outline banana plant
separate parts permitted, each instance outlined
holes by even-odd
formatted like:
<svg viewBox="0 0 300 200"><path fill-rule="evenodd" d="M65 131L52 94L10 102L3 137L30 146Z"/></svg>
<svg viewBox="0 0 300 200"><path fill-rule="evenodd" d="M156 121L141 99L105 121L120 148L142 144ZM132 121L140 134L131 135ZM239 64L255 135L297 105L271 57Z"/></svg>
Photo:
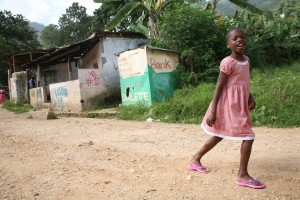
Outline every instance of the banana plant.
<svg viewBox="0 0 300 200"><path fill-rule="evenodd" d="M159 36L160 32L158 25L159 18L161 13L161 10L164 5L166 0L143 0L141 1L131 1L125 4L120 10L106 26L106 30L110 30L118 26L124 19L129 18L132 14L136 13L140 13L141 17L136 21L133 24L134 29L139 30L148 37L153 38L155 38ZM94 0L95 3L105 3L114 2L117 0Z"/></svg>

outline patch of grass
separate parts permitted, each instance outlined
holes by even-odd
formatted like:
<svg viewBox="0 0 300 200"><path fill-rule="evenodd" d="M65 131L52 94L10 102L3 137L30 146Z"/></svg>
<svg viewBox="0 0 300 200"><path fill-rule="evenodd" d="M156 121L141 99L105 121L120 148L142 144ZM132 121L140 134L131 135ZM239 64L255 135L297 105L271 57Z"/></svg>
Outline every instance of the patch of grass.
<svg viewBox="0 0 300 200"><path fill-rule="evenodd" d="M210 83L202 83L196 87L185 88L180 90L175 91L173 98L167 100L163 102L154 104L152 111L152 115L154 119L159 119L164 122L181 123L191 123L195 124L200 123L203 117L203 113L205 113L208 106L212 98L215 85Z"/></svg>
<svg viewBox="0 0 300 200"><path fill-rule="evenodd" d="M13 103L8 100L3 104L3 108L4 108L8 110L18 114L28 112L34 108L31 105L27 104L17 104Z"/></svg>
<svg viewBox="0 0 300 200"><path fill-rule="evenodd" d="M117 117L120 119L125 120L132 120L141 121L146 120L150 115L151 117L151 108L141 104L138 105L124 106L119 107L118 109L118 113Z"/></svg>
<svg viewBox="0 0 300 200"><path fill-rule="evenodd" d="M173 97L166 100L162 102L156 103L151 107L147 107L142 105L134 106L123 106L119 108L118 118L126 120L136 120L143 121L147 119L147 118L151 118L155 120L159 120L163 122L178 123L200 123L203 117L202 113L206 113L205 112L211 100L213 93L214 88L214 84L208 84L204 83L195 88L192 87L179 90L175 92Z"/></svg>
<svg viewBox="0 0 300 200"><path fill-rule="evenodd" d="M257 69L253 71L252 84L252 92L257 104L257 108L253 112L253 121L254 125L259 126L289 127L300 127L300 62L296 62L288 66L283 66L275 68Z"/></svg>

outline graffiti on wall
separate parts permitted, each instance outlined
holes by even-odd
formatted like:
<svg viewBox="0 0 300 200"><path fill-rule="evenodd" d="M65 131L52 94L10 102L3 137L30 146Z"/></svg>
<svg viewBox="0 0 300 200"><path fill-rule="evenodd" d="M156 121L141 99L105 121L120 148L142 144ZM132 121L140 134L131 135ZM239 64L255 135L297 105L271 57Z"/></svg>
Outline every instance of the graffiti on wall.
<svg viewBox="0 0 300 200"><path fill-rule="evenodd" d="M83 71L82 72L80 80L81 87L88 89L96 88L100 87L103 81L103 78L101 77L100 70L95 69L93 70L88 69Z"/></svg>
<svg viewBox="0 0 300 200"><path fill-rule="evenodd" d="M30 94L31 98L41 99L42 97L42 93L41 88L35 88L37 89L32 89L30 90Z"/></svg>
<svg viewBox="0 0 300 200"><path fill-rule="evenodd" d="M100 78L95 71L90 71L87 77L86 76L86 81L85 83L87 87L99 86L100 84L100 80L101 80Z"/></svg>
<svg viewBox="0 0 300 200"><path fill-rule="evenodd" d="M33 107L38 109L38 108L42 107L44 102L46 98L44 95L45 94L43 88L41 87L35 87L37 88L33 88L29 90L30 92L30 103Z"/></svg>
<svg viewBox="0 0 300 200"><path fill-rule="evenodd" d="M134 80L132 80L128 82L123 83L121 89L122 87L122 99L128 102L132 102L130 103L137 102L148 102L150 99L150 95L148 91L150 87L149 86L149 82L148 84L145 80L145 76L141 76L139 77L135 77Z"/></svg>
<svg viewBox="0 0 300 200"><path fill-rule="evenodd" d="M135 50L134 52L130 52L132 53L126 52L125 54L121 54L118 58L119 67L119 71L122 77L126 77L137 76L143 75L146 69L146 65L147 65L146 59L144 60L142 59L143 57L141 50Z"/></svg>
<svg viewBox="0 0 300 200"><path fill-rule="evenodd" d="M149 101L149 93L147 92L135 92L129 93L131 92L125 92L127 93L122 93L122 99L126 99L126 101L136 102L145 101Z"/></svg>
<svg viewBox="0 0 300 200"><path fill-rule="evenodd" d="M152 69L162 70L163 69L168 69L170 70L175 69L174 66L171 66L170 60L165 59L162 61L160 61L154 58L150 58L149 61L150 59L150 65Z"/></svg>
<svg viewBox="0 0 300 200"><path fill-rule="evenodd" d="M147 63L156 73L160 73L171 72L175 71L177 66L179 63L178 54L176 53L165 52L153 51L149 51L147 55Z"/></svg>
<svg viewBox="0 0 300 200"><path fill-rule="evenodd" d="M68 88L66 87L59 87L55 89L55 98L56 106L61 107L65 105L67 103L68 99Z"/></svg>

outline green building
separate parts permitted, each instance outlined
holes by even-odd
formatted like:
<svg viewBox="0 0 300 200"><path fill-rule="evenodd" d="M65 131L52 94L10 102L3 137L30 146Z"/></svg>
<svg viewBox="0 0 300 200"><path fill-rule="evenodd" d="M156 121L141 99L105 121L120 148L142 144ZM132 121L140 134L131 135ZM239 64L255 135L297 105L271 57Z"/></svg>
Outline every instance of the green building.
<svg viewBox="0 0 300 200"><path fill-rule="evenodd" d="M179 53L164 49L148 46L144 46L139 48L128 50L119 54L118 57L118 61L122 100L122 104L126 106L131 105L142 104L150 106L155 102L158 102L172 96L177 87L178 83L175 70L179 62Z"/></svg>

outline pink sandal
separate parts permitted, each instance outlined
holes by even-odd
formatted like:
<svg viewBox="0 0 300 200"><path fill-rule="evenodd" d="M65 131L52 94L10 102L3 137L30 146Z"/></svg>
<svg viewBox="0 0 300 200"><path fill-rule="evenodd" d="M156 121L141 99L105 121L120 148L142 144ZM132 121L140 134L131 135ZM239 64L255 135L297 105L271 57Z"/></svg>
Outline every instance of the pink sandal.
<svg viewBox="0 0 300 200"><path fill-rule="evenodd" d="M206 167L202 165L198 165L191 163L190 163L188 167L190 170L198 171L198 172L206 174L209 172L208 168L206 168Z"/></svg>
<svg viewBox="0 0 300 200"><path fill-rule="evenodd" d="M236 184L240 186L253 188L256 189L262 189L266 187L262 182L257 179L253 178L255 179L251 179L245 182L237 180L236 179Z"/></svg>

